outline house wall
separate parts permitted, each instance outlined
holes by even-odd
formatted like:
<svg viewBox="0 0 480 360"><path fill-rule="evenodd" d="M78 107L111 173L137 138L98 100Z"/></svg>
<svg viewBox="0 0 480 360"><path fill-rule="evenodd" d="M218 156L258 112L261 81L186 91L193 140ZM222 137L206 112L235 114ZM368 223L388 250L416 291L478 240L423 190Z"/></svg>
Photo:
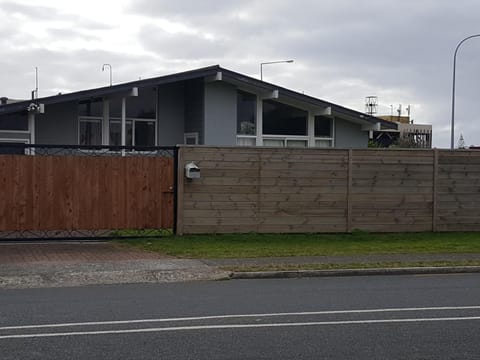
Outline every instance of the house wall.
<svg viewBox="0 0 480 360"><path fill-rule="evenodd" d="M65 144L69 145L74 144L78 144L78 107L76 102L68 102L59 104L47 105L45 107L45 113L36 115L35 120L35 140L36 144Z"/></svg>
<svg viewBox="0 0 480 360"><path fill-rule="evenodd" d="M361 125L355 124L339 118L335 118L335 148L368 148L368 131L361 131Z"/></svg>
<svg viewBox="0 0 480 360"><path fill-rule="evenodd" d="M185 133L198 133L199 144L204 144L204 120L205 116L204 111L204 79L198 79L185 82L185 120Z"/></svg>
<svg viewBox="0 0 480 360"><path fill-rule="evenodd" d="M205 83L205 144L216 146L229 145L236 145L237 97L237 90L235 86L221 81Z"/></svg>
<svg viewBox="0 0 480 360"><path fill-rule="evenodd" d="M185 123L185 87L184 83L176 83L158 87L158 126L158 146L172 146L184 143Z"/></svg>

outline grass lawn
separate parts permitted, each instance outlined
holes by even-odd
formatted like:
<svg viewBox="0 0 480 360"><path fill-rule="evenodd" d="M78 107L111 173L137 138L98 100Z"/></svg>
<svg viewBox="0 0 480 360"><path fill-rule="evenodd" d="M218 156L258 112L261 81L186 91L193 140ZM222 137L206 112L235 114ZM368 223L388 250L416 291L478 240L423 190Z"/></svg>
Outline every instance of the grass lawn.
<svg viewBox="0 0 480 360"><path fill-rule="evenodd" d="M334 255L380 254L390 254L409 253L413 254L438 253L480 253L480 232L459 233L377 233L355 232L351 234L260 234L252 233L246 234L169 236L160 238L122 240L118 242L150 251L186 258L235 258Z"/></svg>

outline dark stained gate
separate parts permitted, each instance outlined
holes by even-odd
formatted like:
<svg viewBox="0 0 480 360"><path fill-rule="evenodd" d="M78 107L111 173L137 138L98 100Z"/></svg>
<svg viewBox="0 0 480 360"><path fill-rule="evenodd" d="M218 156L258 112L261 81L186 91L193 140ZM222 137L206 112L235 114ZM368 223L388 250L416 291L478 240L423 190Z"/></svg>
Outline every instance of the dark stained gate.
<svg viewBox="0 0 480 360"><path fill-rule="evenodd" d="M23 145L25 155L0 155L0 239L65 238L86 238L161 235L175 231L175 174L177 150L173 148L154 148L108 147L36 146Z"/></svg>

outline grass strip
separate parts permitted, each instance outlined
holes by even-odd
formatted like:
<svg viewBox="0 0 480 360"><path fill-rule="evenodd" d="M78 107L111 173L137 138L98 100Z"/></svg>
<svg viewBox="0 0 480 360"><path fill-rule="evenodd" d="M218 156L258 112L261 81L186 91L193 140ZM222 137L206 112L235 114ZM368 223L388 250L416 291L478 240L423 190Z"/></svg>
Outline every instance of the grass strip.
<svg viewBox="0 0 480 360"><path fill-rule="evenodd" d="M354 232L350 234L259 234L255 233L241 234L172 236L145 239L119 240L120 243L146 250L183 258L243 258L266 257L340 255L395 254L423 254L480 253L480 232L418 233L376 233Z"/></svg>
<svg viewBox="0 0 480 360"><path fill-rule="evenodd" d="M480 266L480 261L434 261L430 262L386 262L364 263L333 264L329 263L315 264L286 264L243 266L222 266L221 269L226 271L237 272L250 272L273 271L285 271L308 270L329 270L352 269L406 268L417 267L443 267L476 266Z"/></svg>

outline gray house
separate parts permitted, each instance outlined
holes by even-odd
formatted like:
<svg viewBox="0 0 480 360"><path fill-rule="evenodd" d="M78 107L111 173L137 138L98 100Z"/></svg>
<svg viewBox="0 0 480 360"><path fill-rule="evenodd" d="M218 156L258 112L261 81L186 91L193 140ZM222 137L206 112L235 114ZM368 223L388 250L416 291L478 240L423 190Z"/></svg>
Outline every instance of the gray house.
<svg viewBox="0 0 480 360"><path fill-rule="evenodd" d="M10 101L6 98L0 98L0 143L76 145L172 146L178 144L231 145L248 146L367 148L369 134L381 127L395 127L395 124L340 106L225 69L218 65L185 72L106 87L23 101Z"/></svg>

